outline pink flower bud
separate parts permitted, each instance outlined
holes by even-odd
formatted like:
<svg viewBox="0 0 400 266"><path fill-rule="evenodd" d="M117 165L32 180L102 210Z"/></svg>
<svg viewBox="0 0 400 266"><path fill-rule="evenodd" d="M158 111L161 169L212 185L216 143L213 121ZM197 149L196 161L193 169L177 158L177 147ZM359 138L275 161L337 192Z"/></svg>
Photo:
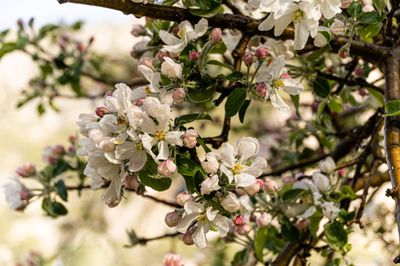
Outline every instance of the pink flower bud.
<svg viewBox="0 0 400 266"><path fill-rule="evenodd" d="M351 4L353 1L354 0L341 0L341 8L348 8Z"/></svg>
<svg viewBox="0 0 400 266"><path fill-rule="evenodd" d="M184 101L186 96L186 93L185 89L181 88L176 88L178 89L175 89L172 95L173 100L175 104L179 104L183 102Z"/></svg>
<svg viewBox="0 0 400 266"><path fill-rule="evenodd" d="M85 51L85 47L82 42L77 42L76 45L76 47L80 53L83 53Z"/></svg>
<svg viewBox="0 0 400 266"><path fill-rule="evenodd" d="M209 173L213 174L217 172L220 166L217 158L215 154L211 152L209 153L207 153L206 156L205 160L202 162L201 163L202 166L207 173Z"/></svg>
<svg viewBox="0 0 400 266"><path fill-rule="evenodd" d="M184 234L182 238L183 242L187 245L193 245L194 243L192 236L192 235L188 229Z"/></svg>
<svg viewBox="0 0 400 266"><path fill-rule="evenodd" d="M256 89L257 95L261 97L262 98L266 98L267 96L267 92L268 94L267 88L264 82L260 82L262 83L258 83Z"/></svg>
<svg viewBox="0 0 400 266"><path fill-rule="evenodd" d="M272 220L272 216L270 214L266 213L262 212L264 213L262 213L256 218L256 222L259 227L264 227L268 226L271 222Z"/></svg>
<svg viewBox="0 0 400 266"><path fill-rule="evenodd" d="M348 57L349 55L349 48L344 46L339 50L338 54L339 56L340 57L344 59Z"/></svg>
<svg viewBox="0 0 400 266"><path fill-rule="evenodd" d="M343 169L339 169L338 172L338 173L340 177L344 177L346 174L346 170L342 168Z"/></svg>
<svg viewBox="0 0 400 266"><path fill-rule="evenodd" d="M221 41L222 35L222 30L219 28L215 28L211 31L210 35L210 39L212 43L212 44L216 44Z"/></svg>
<svg viewBox="0 0 400 266"><path fill-rule="evenodd" d="M261 47L257 48L255 53L257 58L260 59L264 59L268 56L269 52L269 49L265 47Z"/></svg>
<svg viewBox="0 0 400 266"><path fill-rule="evenodd" d="M176 201L180 206L184 206L184 204L188 201L192 200L193 199L191 195L185 192L183 192L179 193L176 197Z"/></svg>
<svg viewBox="0 0 400 266"><path fill-rule="evenodd" d="M251 52L247 52L243 55L242 59L244 63L248 66L252 65L254 61L254 57Z"/></svg>
<svg viewBox="0 0 400 266"><path fill-rule="evenodd" d="M134 24L130 33L135 37L137 37L141 36L144 32L144 27L142 25L138 24Z"/></svg>
<svg viewBox="0 0 400 266"><path fill-rule="evenodd" d="M77 135L70 135L68 139L71 144L76 144L77 137L75 136Z"/></svg>
<svg viewBox="0 0 400 266"><path fill-rule="evenodd" d="M18 27L21 29L25 28L24 27L24 23L22 19L18 19L17 22Z"/></svg>
<svg viewBox="0 0 400 266"><path fill-rule="evenodd" d="M273 193L277 191L278 185L276 182L276 181L269 179L268 178L265 182L265 187L264 185L266 192L271 193Z"/></svg>
<svg viewBox="0 0 400 266"><path fill-rule="evenodd" d="M131 175L126 175L123 180L123 183L126 188L132 190L137 191L140 185L139 181L138 180L137 176Z"/></svg>
<svg viewBox="0 0 400 266"><path fill-rule="evenodd" d="M105 93L104 97L112 96L113 95L113 91L111 90L109 90Z"/></svg>
<svg viewBox="0 0 400 266"><path fill-rule="evenodd" d="M195 147L197 143L197 139L198 135L197 131L193 129L188 129L182 137L183 137L183 141L185 146L188 148L193 148Z"/></svg>
<svg viewBox="0 0 400 266"><path fill-rule="evenodd" d="M194 51L190 51L188 57L190 61L192 61L197 60L200 56L200 52Z"/></svg>
<svg viewBox="0 0 400 266"><path fill-rule="evenodd" d="M356 67L355 71L354 69L354 74L358 77L362 76L363 74L363 69L360 67Z"/></svg>
<svg viewBox="0 0 400 266"><path fill-rule="evenodd" d="M178 255L174 253L168 253L164 256L163 265L164 266L183 266L182 260L181 256Z"/></svg>
<svg viewBox="0 0 400 266"><path fill-rule="evenodd" d="M74 154L75 156L76 151L75 146L71 145L69 145L67 149L67 155L73 156Z"/></svg>
<svg viewBox="0 0 400 266"><path fill-rule="evenodd" d="M305 230L309 227L310 223L309 219L303 218L299 218L301 219L297 220L296 224L296 228L300 231L301 231L301 232Z"/></svg>
<svg viewBox="0 0 400 266"><path fill-rule="evenodd" d="M20 194L20 199L23 200L28 200L31 196L29 192L30 191L25 190L21 190L19 194Z"/></svg>
<svg viewBox="0 0 400 266"><path fill-rule="evenodd" d="M169 55L168 52L164 51L159 51L157 55L157 57L160 62L164 60L163 58Z"/></svg>
<svg viewBox="0 0 400 266"><path fill-rule="evenodd" d="M247 224L243 224L245 225L242 225L236 228L236 232L240 235L247 235L251 230L251 226Z"/></svg>
<svg viewBox="0 0 400 266"><path fill-rule="evenodd" d="M36 171L36 169L34 165L30 163L25 163L25 164L17 169L16 172L19 176L23 177L27 177L35 175Z"/></svg>
<svg viewBox="0 0 400 266"><path fill-rule="evenodd" d="M138 99L134 101L134 105L139 106L137 107L141 107L142 106L144 102L144 98L139 98L141 99Z"/></svg>
<svg viewBox="0 0 400 266"><path fill-rule="evenodd" d="M95 111L96 115L101 118L106 114L108 113L108 109L104 107L97 107Z"/></svg>
<svg viewBox="0 0 400 266"><path fill-rule="evenodd" d="M260 191L260 187L259 183L255 182L253 184L244 188L244 189L250 196L254 195Z"/></svg>
<svg viewBox="0 0 400 266"><path fill-rule="evenodd" d="M285 79L289 79L290 77L291 76L287 73L282 73L280 76L280 78Z"/></svg>
<svg viewBox="0 0 400 266"><path fill-rule="evenodd" d="M149 57L144 57L140 60L139 64L142 65L144 65L150 68L150 69L154 69L153 62L153 60Z"/></svg>
<svg viewBox="0 0 400 266"><path fill-rule="evenodd" d="M181 215L178 214L178 212L174 211L172 212L167 213L165 217L165 221L166 225L170 227L174 227L178 225L178 224L181 220Z"/></svg>
<svg viewBox="0 0 400 266"><path fill-rule="evenodd" d="M60 145L55 145L52 150L54 155L57 156L61 156L65 154L66 152L64 146Z"/></svg>
<svg viewBox="0 0 400 266"><path fill-rule="evenodd" d="M168 159L159 164L157 169L158 173L164 176L169 177L175 172L177 168L175 164L172 160Z"/></svg>
<svg viewBox="0 0 400 266"><path fill-rule="evenodd" d="M241 215L236 215L238 216L234 217L233 222L236 226L240 226L244 225L245 221L243 216Z"/></svg>

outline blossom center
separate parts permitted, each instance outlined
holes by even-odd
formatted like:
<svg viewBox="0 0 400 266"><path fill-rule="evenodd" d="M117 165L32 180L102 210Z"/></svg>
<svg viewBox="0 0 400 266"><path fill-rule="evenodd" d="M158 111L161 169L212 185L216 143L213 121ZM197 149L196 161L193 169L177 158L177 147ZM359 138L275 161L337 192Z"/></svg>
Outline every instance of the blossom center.
<svg viewBox="0 0 400 266"><path fill-rule="evenodd" d="M283 80L279 79L277 80L275 80L274 83L274 87L283 87L284 85L284 84Z"/></svg>
<svg viewBox="0 0 400 266"><path fill-rule="evenodd" d="M177 32L177 36L181 38L182 39L184 39L184 37L186 33L187 32L183 29L179 29L178 34Z"/></svg>
<svg viewBox="0 0 400 266"><path fill-rule="evenodd" d="M240 163L236 163L232 168L232 172L235 174L238 174L242 171L243 167Z"/></svg>
<svg viewBox="0 0 400 266"><path fill-rule="evenodd" d="M149 86L146 86L145 88L145 92L147 96L150 96L152 93Z"/></svg>
<svg viewBox="0 0 400 266"><path fill-rule="evenodd" d="M294 23L299 23L302 19L304 16L304 12L301 10L299 9L294 12L293 11L292 20Z"/></svg>
<svg viewBox="0 0 400 266"><path fill-rule="evenodd" d="M117 123L118 125L122 125L127 123L126 118L123 116L118 116L117 119Z"/></svg>
<svg viewBox="0 0 400 266"><path fill-rule="evenodd" d="M143 150L143 146L141 142L139 142L135 144L136 150Z"/></svg>
<svg viewBox="0 0 400 266"><path fill-rule="evenodd" d="M161 131L157 131L156 133L155 131L154 137L159 141L165 140L165 134L166 136L165 132Z"/></svg>

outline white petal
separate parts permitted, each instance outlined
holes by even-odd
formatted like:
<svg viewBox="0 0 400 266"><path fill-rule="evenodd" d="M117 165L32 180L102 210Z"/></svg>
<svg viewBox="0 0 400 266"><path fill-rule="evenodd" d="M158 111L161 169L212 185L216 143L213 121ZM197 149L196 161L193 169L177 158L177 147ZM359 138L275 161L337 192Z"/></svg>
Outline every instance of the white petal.
<svg viewBox="0 0 400 266"><path fill-rule="evenodd" d="M303 89L303 86L298 82L295 80L288 78L287 79L283 79L284 85L283 90L284 88L284 91L292 95L298 95L300 91L304 90Z"/></svg>
<svg viewBox="0 0 400 266"><path fill-rule="evenodd" d="M140 65L139 64L138 69L143 75L148 82L151 82L152 79L154 74L153 70L148 67L145 65Z"/></svg>
<svg viewBox="0 0 400 266"><path fill-rule="evenodd" d="M176 45L182 43L182 40L176 37L168 32L164 30L160 30L159 32L159 36L160 38L165 44L170 45Z"/></svg>
<svg viewBox="0 0 400 266"><path fill-rule="evenodd" d="M230 144L229 143L225 143L222 145L221 152L221 159L223 162L225 164L230 167L234 167L232 166L236 163L235 156L236 155L234 147Z"/></svg>
<svg viewBox="0 0 400 266"><path fill-rule="evenodd" d="M259 24L258 29L258 30L262 31L266 31L270 30L274 27L275 23L275 21L273 17L273 15L269 15L266 19Z"/></svg>
<svg viewBox="0 0 400 266"><path fill-rule="evenodd" d="M207 246L206 231L205 226L202 226L202 224L199 224L196 230L193 234L192 236L195 244L198 248L206 248Z"/></svg>
<svg viewBox="0 0 400 266"><path fill-rule="evenodd" d="M147 156L146 152L142 151L138 151L130 158L129 165L129 170L132 172L137 172L141 170L144 166L145 165L147 160Z"/></svg>
<svg viewBox="0 0 400 266"><path fill-rule="evenodd" d="M168 143L164 141L160 141L158 144L158 154L156 158L157 162L159 160L165 160L169 158L169 154Z"/></svg>
<svg viewBox="0 0 400 266"><path fill-rule="evenodd" d="M256 178L252 175L243 172L234 176L235 178L236 187L246 187L252 185L256 180Z"/></svg>
<svg viewBox="0 0 400 266"><path fill-rule="evenodd" d="M204 35L207 32L208 28L208 20L203 18L195 25L194 30L196 33L196 37L200 37Z"/></svg>
<svg viewBox="0 0 400 266"><path fill-rule="evenodd" d="M267 166L267 162L265 158L261 157L257 157L251 165L251 166L248 167L242 170L242 172L249 174L255 177L257 177L259 176L266 170Z"/></svg>
<svg viewBox="0 0 400 266"><path fill-rule="evenodd" d="M126 142L116 146L115 153L115 157L120 160L126 160L131 158L134 154L136 150L136 145L132 142L128 141Z"/></svg>
<svg viewBox="0 0 400 266"><path fill-rule="evenodd" d="M292 14L282 15L279 19L278 18L275 22L274 35L276 36L280 36L283 32L288 26L291 22Z"/></svg>
<svg viewBox="0 0 400 266"><path fill-rule="evenodd" d="M165 137L165 141L170 144L172 145L176 145L181 146L183 145L183 140L182 142L181 136L186 132L180 131L170 131L166 133Z"/></svg>
<svg viewBox="0 0 400 266"><path fill-rule="evenodd" d="M275 88L272 88L270 91L270 98L272 105L276 108L281 111L284 111L289 112L290 110L289 106L285 103Z"/></svg>
<svg viewBox="0 0 400 266"><path fill-rule="evenodd" d="M187 215L186 215L179 223L176 228L178 232L183 233L185 233L191 225L195 222L199 215L199 213L192 213Z"/></svg>
<svg viewBox="0 0 400 266"><path fill-rule="evenodd" d="M296 50L300 50L304 48L309 36L309 29L307 23L303 20L298 23L295 23L295 32L294 43L294 47Z"/></svg>
<svg viewBox="0 0 400 266"><path fill-rule="evenodd" d="M225 237L229 231L229 219L226 217L219 214L215 217L215 218L212 223L219 229L219 233L221 237Z"/></svg>

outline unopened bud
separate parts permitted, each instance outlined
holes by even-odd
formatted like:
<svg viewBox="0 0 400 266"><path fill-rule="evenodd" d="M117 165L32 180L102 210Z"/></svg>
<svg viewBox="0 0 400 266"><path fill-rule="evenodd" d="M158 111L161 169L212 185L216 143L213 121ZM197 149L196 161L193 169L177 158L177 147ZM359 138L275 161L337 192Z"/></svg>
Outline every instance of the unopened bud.
<svg viewBox="0 0 400 266"><path fill-rule="evenodd" d="M278 186L276 181L269 179L268 178L265 182L265 186L264 187L266 192L271 193L273 193L277 191Z"/></svg>
<svg viewBox="0 0 400 266"><path fill-rule="evenodd" d="M297 220L296 224L296 228L300 231L304 231L309 227L310 223L309 219L303 218L299 218L301 219Z"/></svg>
<svg viewBox="0 0 400 266"><path fill-rule="evenodd" d="M18 19L17 22L18 27L21 29L25 28L24 27L24 23L22 19Z"/></svg>
<svg viewBox="0 0 400 266"><path fill-rule="evenodd" d="M158 173L164 176L169 177L174 173L175 173L177 168L175 164L172 160L168 159L159 164L157 169Z"/></svg>
<svg viewBox="0 0 400 266"><path fill-rule="evenodd" d="M97 107L95 111L96 115L101 118L106 114L108 113L108 109L105 107Z"/></svg>
<svg viewBox="0 0 400 266"><path fill-rule="evenodd" d="M267 95L268 91L266 86L264 82L260 82L262 83L258 83L256 89L257 95L261 97L262 98L267 98Z"/></svg>
<svg viewBox="0 0 400 266"><path fill-rule="evenodd" d="M254 61L254 57L251 52L247 52L243 55L242 59L244 63L248 66L252 65Z"/></svg>
<svg viewBox="0 0 400 266"><path fill-rule="evenodd" d="M34 165L30 163L25 163L25 164L17 169L16 172L19 176L23 177L27 177L35 175L36 171L36 169Z"/></svg>
<svg viewBox="0 0 400 266"><path fill-rule="evenodd" d="M268 55L269 53L269 49L265 47L260 47L258 48L257 48L255 53L257 58L263 60L261 59L265 59Z"/></svg>
<svg viewBox="0 0 400 266"><path fill-rule="evenodd" d="M175 104L179 104L183 102L184 101L186 96L186 93L185 89L181 88L176 88L178 89L175 89L172 95L173 100Z"/></svg>
<svg viewBox="0 0 400 266"><path fill-rule="evenodd" d="M163 58L169 55L168 52L164 51L159 51L157 55L158 60L161 62L165 59Z"/></svg>
<svg viewBox="0 0 400 266"><path fill-rule="evenodd" d="M244 225L245 221L243 216L242 215L238 215L234 217L233 222L236 226L240 226Z"/></svg>
<svg viewBox="0 0 400 266"><path fill-rule="evenodd" d="M222 35L222 30L219 28L215 28L211 31L210 35L210 39L213 44L216 44L221 41Z"/></svg>
<svg viewBox="0 0 400 266"><path fill-rule="evenodd" d="M165 221L166 225L170 227L174 227L178 225L178 224L181 220L181 216L175 211L167 213L165 217Z"/></svg>
<svg viewBox="0 0 400 266"><path fill-rule="evenodd" d="M80 53L83 53L85 51L85 47L82 42L77 42L76 45L76 47Z"/></svg>
<svg viewBox="0 0 400 266"><path fill-rule="evenodd" d="M184 206L184 204L188 201L189 201L193 199L191 195L185 192L182 192L180 193L176 196L176 200L177 204L181 205L179 206Z"/></svg>
<svg viewBox="0 0 400 266"><path fill-rule="evenodd" d="M202 162L201 163L202 166L207 173L212 173L210 174L216 173L219 168L219 163L217 158L215 154L211 152L212 153L207 153L206 156L205 160Z"/></svg>
<svg viewBox="0 0 400 266"><path fill-rule="evenodd" d="M23 200L27 200L31 197L29 191L25 190L21 190L23 191L20 191L19 196L20 194L20 199Z"/></svg>
<svg viewBox="0 0 400 266"><path fill-rule="evenodd" d="M349 48L347 46L343 46L339 51L338 53L339 57L343 58L344 59L348 57L349 55Z"/></svg>
<svg viewBox="0 0 400 266"><path fill-rule="evenodd" d="M200 55L200 52L194 51L190 51L188 57L190 61L193 61L199 59Z"/></svg>
<svg viewBox="0 0 400 266"><path fill-rule="evenodd" d="M138 24L134 24L130 33L135 37L137 37L141 36L144 32L144 27L142 25Z"/></svg>
<svg viewBox="0 0 400 266"><path fill-rule="evenodd" d="M135 191L137 191L140 185L140 184L138 180L137 176L131 175L126 175L123 180L123 183L126 188Z"/></svg>
<svg viewBox="0 0 400 266"><path fill-rule="evenodd" d="M154 69L153 62L153 60L149 57L145 56L147 57L144 57L141 59L139 64L142 65L144 65L150 68L150 69Z"/></svg>
<svg viewBox="0 0 400 266"><path fill-rule="evenodd" d="M247 224L243 224L245 225L242 225L236 228L236 232L240 235L248 235L248 234L251 230L251 226Z"/></svg>
<svg viewBox="0 0 400 266"><path fill-rule="evenodd" d="M271 222L272 220L272 216L270 214L266 213L262 213L256 218L256 222L259 227L264 227L268 226Z"/></svg>
<svg viewBox="0 0 400 266"><path fill-rule="evenodd" d="M194 243L192 236L192 235L188 229L184 234L182 238L183 242L187 245L193 245Z"/></svg>
<svg viewBox="0 0 400 266"><path fill-rule="evenodd" d="M260 187L259 183L255 182L253 184L244 188L244 189L250 196L254 195L260 191Z"/></svg>
<svg viewBox="0 0 400 266"><path fill-rule="evenodd" d="M163 265L164 266L183 266L182 259L180 255L173 253L168 253L164 256Z"/></svg>
<svg viewBox="0 0 400 266"><path fill-rule="evenodd" d="M183 137L183 139L184 145L188 148L192 148L196 147L197 143L197 139L198 135L197 131L193 129L188 129L182 137Z"/></svg>

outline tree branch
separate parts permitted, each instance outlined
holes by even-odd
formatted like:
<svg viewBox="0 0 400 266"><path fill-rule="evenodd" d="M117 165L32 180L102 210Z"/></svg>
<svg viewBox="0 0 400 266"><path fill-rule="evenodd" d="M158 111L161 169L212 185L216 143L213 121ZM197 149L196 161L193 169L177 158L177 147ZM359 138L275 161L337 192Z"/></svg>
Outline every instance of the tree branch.
<svg viewBox="0 0 400 266"><path fill-rule="evenodd" d="M132 14L136 16L144 16L156 19L179 22L187 20L193 23L198 21L201 17L193 15L186 9L174 7L150 4L136 3L125 0L58 0L59 4L70 3L82 4L102 7L121 11L125 14ZM260 35L282 40L293 39L295 30L291 27L286 28L280 36L274 37L273 30L267 31L259 31L258 28L260 21L240 14L219 14L207 19L210 26L225 28L237 29L247 34L256 35ZM350 48L350 53L360 56L369 61L381 61L389 51L387 47L377 45L356 40L352 40ZM334 51L338 51L342 46L348 43L349 39L346 37L338 37L330 43Z"/></svg>
<svg viewBox="0 0 400 266"><path fill-rule="evenodd" d="M388 193L396 202L396 209L395 213L398 226L398 232L400 237L400 118L399 116L385 117L385 145L386 157L392 184L392 188ZM400 63L399 59L400 53L400 47L395 48L389 57L385 59L384 63L385 85L385 103L395 100L400 100ZM400 263L400 256L397 256L394 261L396 263Z"/></svg>

